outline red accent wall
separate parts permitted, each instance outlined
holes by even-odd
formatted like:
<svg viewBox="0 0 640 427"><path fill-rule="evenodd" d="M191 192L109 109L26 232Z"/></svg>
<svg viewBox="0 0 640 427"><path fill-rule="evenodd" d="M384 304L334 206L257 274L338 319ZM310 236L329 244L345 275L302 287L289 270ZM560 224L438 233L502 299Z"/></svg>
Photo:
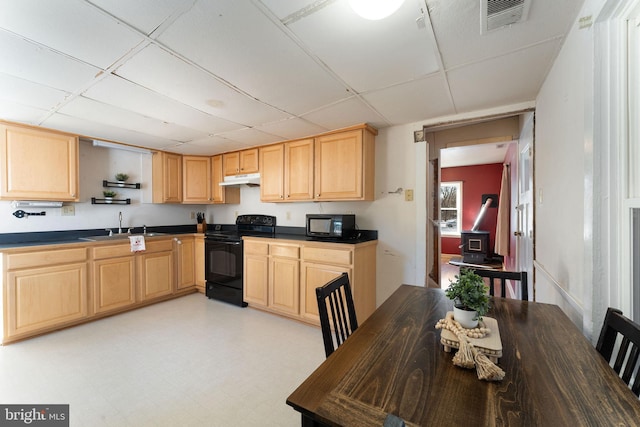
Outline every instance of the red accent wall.
<svg viewBox="0 0 640 427"><path fill-rule="evenodd" d="M503 164L493 164L445 168L441 168L441 182L462 181L462 230L470 230L480 212L483 194L495 194L499 195L502 175ZM490 248L494 248L497 219L497 208L489 208L484 217L478 229L490 232ZM441 236L441 253L446 254L454 254L459 255L462 251L458 248L461 243L460 237Z"/></svg>

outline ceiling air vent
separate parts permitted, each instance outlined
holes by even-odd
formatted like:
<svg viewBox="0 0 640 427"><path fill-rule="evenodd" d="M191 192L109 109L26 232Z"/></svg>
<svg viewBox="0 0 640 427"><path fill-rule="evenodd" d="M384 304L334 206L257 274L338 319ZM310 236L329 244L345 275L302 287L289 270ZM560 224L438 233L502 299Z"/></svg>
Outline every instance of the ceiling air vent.
<svg viewBox="0 0 640 427"><path fill-rule="evenodd" d="M527 18L530 6L531 0L480 0L481 6L481 34L485 34L493 30L517 23L524 22Z"/></svg>

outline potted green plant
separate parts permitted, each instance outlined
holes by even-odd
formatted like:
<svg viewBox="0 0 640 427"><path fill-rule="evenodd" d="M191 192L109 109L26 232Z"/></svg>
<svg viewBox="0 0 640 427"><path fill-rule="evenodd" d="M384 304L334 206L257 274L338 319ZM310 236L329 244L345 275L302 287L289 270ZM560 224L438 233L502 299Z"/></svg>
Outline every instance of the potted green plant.
<svg viewBox="0 0 640 427"><path fill-rule="evenodd" d="M122 183L126 182L129 177L127 174L123 173L117 173L115 176L117 182Z"/></svg>
<svg viewBox="0 0 640 427"><path fill-rule="evenodd" d="M103 193L105 200L106 203L111 203L113 198L116 197L117 192L109 190L104 190Z"/></svg>
<svg viewBox="0 0 640 427"><path fill-rule="evenodd" d="M487 293L488 288L485 284L483 278L477 275L473 270L463 267L458 275L455 276L455 280L450 282L449 286L445 291L445 295L450 299L454 301L454 319L460 323L464 328L475 328L484 315L489 311L489 297Z"/></svg>

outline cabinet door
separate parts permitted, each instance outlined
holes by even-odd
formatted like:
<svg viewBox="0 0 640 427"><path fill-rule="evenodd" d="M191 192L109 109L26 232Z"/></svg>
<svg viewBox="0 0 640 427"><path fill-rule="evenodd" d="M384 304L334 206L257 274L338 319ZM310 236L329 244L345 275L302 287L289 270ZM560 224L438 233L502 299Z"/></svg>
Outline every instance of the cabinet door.
<svg viewBox="0 0 640 427"><path fill-rule="evenodd" d="M178 274L177 287L179 289L183 289L192 287L196 284L195 261L195 238L191 236L179 238L176 242ZM204 249L203 251L203 257L204 255Z"/></svg>
<svg viewBox="0 0 640 427"><path fill-rule="evenodd" d="M268 256L254 255L247 254L244 258L244 268L243 285L244 301L252 305L267 307L268 303Z"/></svg>
<svg viewBox="0 0 640 427"><path fill-rule="evenodd" d="M87 292L87 263L82 263L71 264L22 270L7 273L7 295L8 299L5 303L5 316L7 337L12 338L21 335L28 335L41 330L51 329L69 322L80 320L87 317L88 313Z"/></svg>
<svg viewBox="0 0 640 427"><path fill-rule="evenodd" d="M204 236L196 236L195 239L194 258L196 286L204 294L206 285L205 268L205 249Z"/></svg>
<svg viewBox="0 0 640 427"><path fill-rule="evenodd" d="M254 173L259 172L259 157L258 148L254 149L244 150L240 152L240 160L239 165L241 174Z"/></svg>
<svg viewBox="0 0 640 427"><path fill-rule="evenodd" d="M153 155L152 175L152 195L154 203L180 203L182 200L182 156L177 154L162 152L158 152Z"/></svg>
<svg viewBox="0 0 640 427"><path fill-rule="evenodd" d="M182 203L193 203L204 204L212 202L211 191L212 193L211 161L211 157L193 156L182 156L183 182L183 194Z"/></svg>
<svg viewBox="0 0 640 427"><path fill-rule="evenodd" d="M290 142L285 144L284 163L285 167L284 176L285 198L288 201L309 200L313 199L314 183L314 143L313 139L307 139L305 140Z"/></svg>
<svg viewBox="0 0 640 427"><path fill-rule="evenodd" d="M78 187L79 164L78 159L78 137L72 135L41 130L27 127L4 125L0 125L0 163L2 172L0 190L0 199L15 200L44 200L75 201L79 200Z"/></svg>
<svg viewBox="0 0 640 427"><path fill-rule="evenodd" d="M302 289L300 313L303 318L314 323L319 325L319 315L315 289L324 285L344 272L347 272L351 278L351 268L345 267L335 266L302 262Z"/></svg>
<svg viewBox="0 0 640 427"><path fill-rule="evenodd" d="M317 138L315 144L315 198L319 200L352 199L357 199L362 197L363 164L362 159L362 130L357 130L327 135Z"/></svg>
<svg viewBox="0 0 640 427"><path fill-rule="evenodd" d="M211 165L212 169L211 176L212 174L212 200L214 204L240 204L240 187L226 187L218 185L224 180L223 159L223 155L217 155L212 157Z"/></svg>
<svg viewBox="0 0 640 427"><path fill-rule="evenodd" d="M236 175L240 173L240 152L232 152L223 154L223 166L224 176Z"/></svg>
<svg viewBox="0 0 640 427"><path fill-rule="evenodd" d="M94 261L93 280L93 289L94 293L93 300L95 313L104 313L131 305L135 303L135 257L132 256L109 259L99 260Z"/></svg>
<svg viewBox="0 0 640 427"><path fill-rule="evenodd" d="M170 251L140 255L139 260L139 276L140 296L141 300L144 300L171 294L173 292L174 286L173 253Z"/></svg>
<svg viewBox="0 0 640 427"><path fill-rule="evenodd" d="M277 144L279 145L268 146L260 149L260 162L262 166L261 172L260 183L261 201L284 201L283 191L284 181L284 171L283 167L284 159L284 144Z"/></svg>
<svg viewBox="0 0 640 427"><path fill-rule="evenodd" d="M300 279L299 260L273 257L270 262L269 273L269 306L276 310L286 313L298 315L299 311L299 297Z"/></svg>

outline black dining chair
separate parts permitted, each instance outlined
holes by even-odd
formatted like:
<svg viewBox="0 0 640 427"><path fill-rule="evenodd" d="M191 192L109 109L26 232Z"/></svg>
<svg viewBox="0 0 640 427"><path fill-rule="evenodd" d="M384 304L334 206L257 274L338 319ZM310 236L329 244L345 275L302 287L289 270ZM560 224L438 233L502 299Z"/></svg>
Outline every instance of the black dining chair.
<svg viewBox="0 0 640 427"><path fill-rule="evenodd" d="M623 315L621 310L609 307L607 311L598 341L596 347L597 351L610 363L614 360L613 367L614 370L631 389L636 395L640 397L640 372L637 371L640 366L640 326ZM614 353L618 336L620 334L622 338L618 350Z"/></svg>
<svg viewBox="0 0 640 427"><path fill-rule="evenodd" d="M500 280L501 292L500 296L505 297L506 293L506 280L512 280L519 281L521 290L521 299L526 301L528 298L528 277L526 271L519 272L498 270L476 269L475 273L482 277L489 278L489 292L491 296L494 296L494 288L496 279Z"/></svg>
<svg viewBox="0 0 640 427"><path fill-rule="evenodd" d="M316 288L316 293L320 320L326 356L329 357L337 347L341 345L358 327L354 304L348 274L343 272L340 276L332 280L323 286ZM329 311L331 315L329 318Z"/></svg>

